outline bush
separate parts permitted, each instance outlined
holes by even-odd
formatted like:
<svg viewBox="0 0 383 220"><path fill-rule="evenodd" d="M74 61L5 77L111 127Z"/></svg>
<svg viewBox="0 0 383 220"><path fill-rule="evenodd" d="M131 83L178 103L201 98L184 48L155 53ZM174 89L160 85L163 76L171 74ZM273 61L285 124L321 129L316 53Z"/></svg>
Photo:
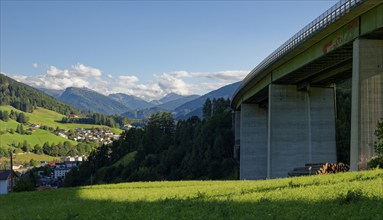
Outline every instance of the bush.
<svg viewBox="0 0 383 220"><path fill-rule="evenodd" d="M369 160L368 164L370 168L375 168L380 167L378 168L383 168L383 119L380 119L377 124L377 128L375 131L375 135L377 136L377 140L374 146L374 150L376 154L377 155L373 157Z"/></svg>
<svg viewBox="0 0 383 220"><path fill-rule="evenodd" d="M381 156L376 156L372 157L369 161L368 164L370 168L383 168L383 157Z"/></svg>
<svg viewBox="0 0 383 220"><path fill-rule="evenodd" d="M374 146L374 150L377 155L383 157L383 119L380 119L377 124L377 128L375 132L375 134L377 138L377 140Z"/></svg>
<svg viewBox="0 0 383 220"><path fill-rule="evenodd" d="M16 182L14 188L14 192L30 191L34 191L35 189L34 185L30 179L26 177L20 177Z"/></svg>
<svg viewBox="0 0 383 220"><path fill-rule="evenodd" d="M363 194L361 190L360 189L356 189L354 190L348 190L348 192L344 195L342 195L338 196L338 200L340 205L348 204L359 201L360 200L363 198Z"/></svg>

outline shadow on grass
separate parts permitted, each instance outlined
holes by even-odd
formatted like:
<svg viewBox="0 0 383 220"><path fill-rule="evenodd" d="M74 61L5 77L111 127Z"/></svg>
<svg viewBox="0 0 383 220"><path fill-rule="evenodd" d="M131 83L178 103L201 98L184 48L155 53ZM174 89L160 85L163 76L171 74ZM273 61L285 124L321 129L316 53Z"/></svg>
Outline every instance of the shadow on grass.
<svg viewBox="0 0 383 220"><path fill-rule="evenodd" d="M318 202L309 200L301 201L290 198L286 200L272 200L268 198L246 201L245 198L228 196L224 197L209 197L204 193L198 193L189 198L179 198L175 195L153 201L149 198L143 198L139 200L129 201L129 195L121 195L126 201L112 201L107 199L86 199L82 194L81 189L75 188L61 189L63 190L22 193L16 193L12 195L0 195L0 219L350 219L383 219L383 199L375 197L369 198L357 191L350 191L346 194L338 195L335 199ZM91 196L97 198L97 195Z"/></svg>

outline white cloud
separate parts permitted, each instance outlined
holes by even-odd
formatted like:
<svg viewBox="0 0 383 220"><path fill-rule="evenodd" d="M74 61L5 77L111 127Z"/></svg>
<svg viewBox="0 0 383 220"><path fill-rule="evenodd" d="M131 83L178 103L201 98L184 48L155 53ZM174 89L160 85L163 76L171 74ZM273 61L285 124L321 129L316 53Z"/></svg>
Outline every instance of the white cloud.
<svg viewBox="0 0 383 220"><path fill-rule="evenodd" d="M77 74L80 76L101 76L102 74L101 70L88 66L86 66L82 64L72 65L72 73Z"/></svg>
<svg viewBox="0 0 383 220"><path fill-rule="evenodd" d="M38 66L38 64L37 63L33 63L32 66L33 68L37 68Z"/></svg>
<svg viewBox="0 0 383 220"><path fill-rule="evenodd" d="M82 64L77 64L79 65L72 66L72 69L61 69L54 66L49 66L45 74L34 76L28 76L28 77L16 75L15 74L14 78L20 81L36 87L41 87L51 89L57 89L61 90L70 87L89 87L93 84L91 82L95 83L97 81L104 81L100 77L101 71L92 67L88 67Z"/></svg>
<svg viewBox="0 0 383 220"><path fill-rule="evenodd" d="M121 80L122 83L134 83L139 81L138 77L134 76L118 76L118 79Z"/></svg>
<svg viewBox="0 0 383 220"><path fill-rule="evenodd" d="M183 95L188 95L189 93L189 87L191 87L176 75L178 74L173 74L163 73L163 74L159 76L155 76L156 80L157 81L160 88L166 93L171 93L171 92Z"/></svg>
<svg viewBox="0 0 383 220"><path fill-rule="evenodd" d="M47 71L47 75L50 76L58 76L60 74L61 70L60 70L54 66L50 66L48 70Z"/></svg>
<svg viewBox="0 0 383 220"><path fill-rule="evenodd" d="M68 87L86 87L106 95L114 93L124 93L142 98L146 100L152 100L159 99L171 92L184 95L197 94L202 95L208 92L226 85L242 80L249 71L229 71L207 72L198 72L176 71L154 75L152 79L148 82L141 82L137 76L131 75L122 75L114 77L112 74L103 75L101 70L82 64L77 64L68 69L61 69L55 66L49 66L44 74L33 76L26 76L11 74L10 76L20 81L36 87L41 87L51 89L57 89L62 90Z"/></svg>
<svg viewBox="0 0 383 220"><path fill-rule="evenodd" d="M174 74L173 75L178 78L185 77L191 77L190 74L186 71L176 71L172 73Z"/></svg>
<svg viewBox="0 0 383 220"><path fill-rule="evenodd" d="M239 81L243 79L249 72L250 71L220 71L218 72L197 72L191 73L191 76L194 77L200 77L205 78L218 80L225 81Z"/></svg>
<svg viewBox="0 0 383 220"><path fill-rule="evenodd" d="M50 66L46 73L48 77L49 76L57 78L67 78L71 77L71 75L69 71L70 70L67 70L63 69L65 70L58 69L58 68L54 66Z"/></svg>

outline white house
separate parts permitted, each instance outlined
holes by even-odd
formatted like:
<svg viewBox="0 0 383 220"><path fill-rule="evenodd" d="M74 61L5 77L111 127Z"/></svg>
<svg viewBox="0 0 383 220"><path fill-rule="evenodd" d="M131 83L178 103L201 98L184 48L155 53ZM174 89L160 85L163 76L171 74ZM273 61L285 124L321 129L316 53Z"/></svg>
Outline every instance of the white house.
<svg viewBox="0 0 383 220"><path fill-rule="evenodd" d="M58 178L65 178L66 172L67 174L70 170L70 168L69 168L64 164L57 164L54 166L53 173L53 178L57 179Z"/></svg>
<svg viewBox="0 0 383 220"><path fill-rule="evenodd" d="M11 171L9 170L1 171L0 169L0 194L6 194L10 191L11 187Z"/></svg>

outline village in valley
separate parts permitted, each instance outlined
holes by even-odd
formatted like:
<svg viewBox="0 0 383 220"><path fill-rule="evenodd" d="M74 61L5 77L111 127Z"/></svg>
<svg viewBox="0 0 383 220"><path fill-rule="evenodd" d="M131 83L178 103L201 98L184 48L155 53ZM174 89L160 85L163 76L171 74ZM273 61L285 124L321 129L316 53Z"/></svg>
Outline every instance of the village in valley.
<svg viewBox="0 0 383 220"><path fill-rule="evenodd" d="M34 161L33 163L23 164L11 163L7 164L5 170L0 171L0 194L6 194L13 190L14 185L21 176L28 174L28 172L33 172L34 177L36 180L35 188L38 190L52 189L62 187L66 174L70 172L74 168L79 167L83 161L87 160L87 156L83 155L78 155L76 156L62 156L59 160L49 161L41 160L43 161ZM39 129L51 130L51 132L63 138L78 142L95 142L99 145L107 145L120 138L120 135L113 132L107 127L78 128L72 129L62 129L58 127L55 129L39 124L34 123L29 125L28 131L32 133ZM126 125L121 130L128 130L134 126ZM78 117L78 115L71 114L66 117ZM14 155L28 154L30 152L22 152Z"/></svg>
<svg viewBox="0 0 383 220"><path fill-rule="evenodd" d="M0 194L5 194L11 191L18 178L28 172L35 172L36 184L35 186L37 190L42 190L62 187L66 174L70 172L74 168L80 166L82 162L86 160L88 156L82 155L78 156L69 156L61 157L59 161L38 161L37 164L29 164L25 166L21 164L13 164L8 166L13 168L11 169L0 171ZM81 128L77 128L73 130L58 129L54 131L54 133L66 139L80 142L85 141L92 141L97 142L101 145L111 144L115 140L119 140L120 135L114 133L107 128L93 128L89 129ZM40 125L32 123L31 128L35 129L40 128ZM127 126L125 127L129 128L132 126Z"/></svg>
<svg viewBox="0 0 383 220"><path fill-rule="evenodd" d="M40 161L36 166L26 169L21 165L12 165L12 169L0 171L0 194L6 194L9 192L13 191L15 184L21 176L29 172L36 180L35 188L37 190L56 189L63 186L63 182L67 173L69 173L72 169L82 165L80 164L88 158L85 156L77 156L73 157L67 156L60 158L60 161Z"/></svg>
<svg viewBox="0 0 383 220"><path fill-rule="evenodd" d="M120 135L114 133L107 128L97 128L87 129L81 128L77 128L74 130L57 129L55 132L57 135L70 140L79 141L97 141L102 144L109 144L113 142L113 140L118 140L120 137Z"/></svg>

